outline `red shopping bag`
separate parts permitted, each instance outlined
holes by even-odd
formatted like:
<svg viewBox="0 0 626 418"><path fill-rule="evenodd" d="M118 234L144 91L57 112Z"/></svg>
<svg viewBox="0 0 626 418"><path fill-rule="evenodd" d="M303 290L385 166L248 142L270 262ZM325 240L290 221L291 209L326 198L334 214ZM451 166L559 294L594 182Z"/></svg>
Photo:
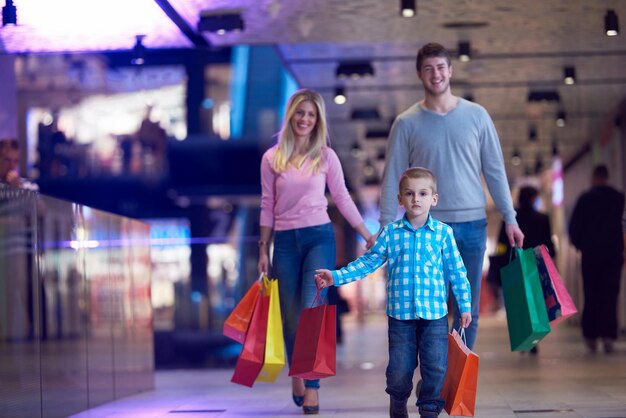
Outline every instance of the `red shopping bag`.
<svg viewBox="0 0 626 418"><path fill-rule="evenodd" d="M448 336L448 367L442 389L441 396L445 401L444 409L451 416L474 416L475 404L477 389L478 368L479 364L479 357L467 347L463 340L461 335L454 329ZM461 332L464 333L463 327Z"/></svg>
<svg viewBox="0 0 626 418"><path fill-rule="evenodd" d="M224 322L223 331L223 335L243 344L258 297L261 286L261 281L257 280L252 285Z"/></svg>
<svg viewBox="0 0 626 418"><path fill-rule="evenodd" d="M549 321L554 325L577 313L577 309L563 282L561 277L545 245L541 245L534 248L534 252L543 292Z"/></svg>
<svg viewBox="0 0 626 418"><path fill-rule="evenodd" d="M336 305L321 305L316 307L303 309L300 316L296 333L295 343L291 360L289 376L310 379L317 379L336 375Z"/></svg>
<svg viewBox="0 0 626 418"><path fill-rule="evenodd" d="M234 373L231 379L231 382L250 387L252 387L262 368L264 363L266 336L268 320L269 304L269 296L259 293L242 350L236 364Z"/></svg>

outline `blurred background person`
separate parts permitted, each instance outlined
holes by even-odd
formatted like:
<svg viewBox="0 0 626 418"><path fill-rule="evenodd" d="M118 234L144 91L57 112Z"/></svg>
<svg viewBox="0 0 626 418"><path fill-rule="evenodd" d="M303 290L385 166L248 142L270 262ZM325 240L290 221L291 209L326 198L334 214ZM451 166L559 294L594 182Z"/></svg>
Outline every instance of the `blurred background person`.
<svg viewBox="0 0 626 418"><path fill-rule="evenodd" d="M618 321L617 310L622 266L624 261L624 239L623 216L625 200L624 194L608 184L609 178L608 168L604 165L597 165L593 170L590 189L582 194L576 202L569 224L569 235L571 243L581 252L584 301L584 307L582 315L582 332L587 346L591 353L597 352L597 339L603 339L605 353L613 353L618 331Z"/></svg>
<svg viewBox="0 0 626 418"><path fill-rule="evenodd" d="M38 190L38 186L26 179L21 177L18 171L18 167L20 159L20 149L18 141L15 139L0 139L0 183L3 183L13 187L36 191Z"/></svg>

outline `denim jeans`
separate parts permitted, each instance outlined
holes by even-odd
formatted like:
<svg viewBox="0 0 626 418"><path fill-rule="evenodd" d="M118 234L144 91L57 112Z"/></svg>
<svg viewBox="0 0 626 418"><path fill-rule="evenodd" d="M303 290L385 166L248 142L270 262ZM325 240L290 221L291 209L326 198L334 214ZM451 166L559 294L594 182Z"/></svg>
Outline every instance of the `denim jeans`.
<svg viewBox="0 0 626 418"><path fill-rule="evenodd" d="M467 270L467 277L471 287L471 296L472 300L471 307L472 321L469 327L465 331L466 339L468 348L473 349L476 339L478 327L482 273L484 254L486 245L487 231L487 219L460 223L447 223L452 227L457 246L464 263ZM455 298L451 296L454 301L451 305L455 313L452 328L459 330L460 313Z"/></svg>
<svg viewBox="0 0 626 418"><path fill-rule="evenodd" d="M298 321L302 309L320 305L319 300L313 305L317 292L314 276L314 271L321 268L334 269L336 258L336 247L334 231L331 223L316 226L289 230L275 231L273 258L273 276L278 279L280 301L286 349L288 358L291 359L293 351ZM319 380L305 380L305 386L311 388L319 388ZM324 289L321 294L321 300L325 301L327 289Z"/></svg>
<svg viewBox="0 0 626 418"><path fill-rule="evenodd" d="M387 386L386 391L390 396L392 405L405 405L413 389L413 376L419 360L420 371L422 383L418 398L417 405L421 416L428 417L437 417L446 403L440 396L447 368L448 356L448 324L447 315L437 320L398 320L388 316L389 362L386 371Z"/></svg>

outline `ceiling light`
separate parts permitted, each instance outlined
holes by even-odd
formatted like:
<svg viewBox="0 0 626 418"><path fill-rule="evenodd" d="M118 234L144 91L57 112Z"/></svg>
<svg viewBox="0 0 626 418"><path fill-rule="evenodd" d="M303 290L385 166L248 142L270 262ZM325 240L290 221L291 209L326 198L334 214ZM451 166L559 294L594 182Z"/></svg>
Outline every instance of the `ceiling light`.
<svg viewBox="0 0 626 418"><path fill-rule="evenodd" d="M617 36L619 33L619 23L618 16L614 10L608 9L606 12L604 19L605 25L605 32L607 36Z"/></svg>
<svg viewBox="0 0 626 418"><path fill-rule="evenodd" d="M522 161L521 156L519 151L516 146L516 148L514 148L511 159L511 164L515 166L519 166L520 165Z"/></svg>
<svg viewBox="0 0 626 418"><path fill-rule="evenodd" d="M458 57L461 62L466 62L470 61L471 57L471 51L470 42L468 41L461 41L458 45Z"/></svg>
<svg viewBox="0 0 626 418"><path fill-rule="evenodd" d="M17 10L14 4L13 5L13 0L6 0L6 5L2 9L2 26L13 25L17 25Z"/></svg>
<svg viewBox="0 0 626 418"><path fill-rule="evenodd" d="M561 111L558 111L556 119L556 126L559 127L564 127L566 124L566 114L564 110L559 110Z"/></svg>
<svg viewBox="0 0 626 418"><path fill-rule="evenodd" d="M401 0L401 2L400 13L402 17L414 17L416 13L416 0Z"/></svg>
<svg viewBox="0 0 626 418"><path fill-rule="evenodd" d="M467 93L462 97L466 100L473 102L475 101L474 97L472 93Z"/></svg>
<svg viewBox="0 0 626 418"><path fill-rule="evenodd" d="M221 10L217 11L213 10L214 11L205 11L201 12L199 21L197 27L198 31L202 31L214 33L219 35L223 35L227 32L234 31L244 31L244 22L239 11L235 10Z"/></svg>
<svg viewBox="0 0 626 418"><path fill-rule="evenodd" d="M527 98L528 102L552 102L550 101L560 102L560 96L558 92L551 90L546 91L530 91Z"/></svg>
<svg viewBox="0 0 626 418"><path fill-rule="evenodd" d="M565 67L564 68L564 73L563 80L566 85L571 85L575 84L576 80L576 72L575 67L571 66L567 66Z"/></svg>
<svg viewBox="0 0 626 418"><path fill-rule="evenodd" d="M529 128L528 136L528 140L531 142L536 142L538 137L537 130L536 126L532 125Z"/></svg>
<svg viewBox="0 0 626 418"><path fill-rule="evenodd" d="M380 119L380 115L377 109L375 108L364 108L360 109L354 109L351 114L351 119L355 120L360 119L364 119L371 120Z"/></svg>
<svg viewBox="0 0 626 418"><path fill-rule="evenodd" d="M355 79L363 77L370 77L374 76L374 69L370 61L352 61L350 62L340 62L336 70L336 76L339 78L345 78L349 77Z"/></svg>
<svg viewBox="0 0 626 418"><path fill-rule="evenodd" d="M334 102L339 105L345 104L347 100L345 93L345 88L343 87L336 87L335 89Z"/></svg>
<svg viewBox="0 0 626 418"><path fill-rule="evenodd" d="M142 65L145 63L145 59L146 49L142 42L146 35L136 35L136 42L134 47L133 47L131 63L133 65Z"/></svg>

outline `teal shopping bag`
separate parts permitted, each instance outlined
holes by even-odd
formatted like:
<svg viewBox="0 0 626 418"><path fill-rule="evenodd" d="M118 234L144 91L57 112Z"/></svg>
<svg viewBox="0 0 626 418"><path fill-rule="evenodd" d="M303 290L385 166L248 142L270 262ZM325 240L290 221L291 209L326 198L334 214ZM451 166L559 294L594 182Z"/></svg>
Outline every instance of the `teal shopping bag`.
<svg viewBox="0 0 626 418"><path fill-rule="evenodd" d="M508 265L500 269L511 351L526 351L531 349L551 331L535 256L532 248L524 250L516 246L512 250L512 258Z"/></svg>

